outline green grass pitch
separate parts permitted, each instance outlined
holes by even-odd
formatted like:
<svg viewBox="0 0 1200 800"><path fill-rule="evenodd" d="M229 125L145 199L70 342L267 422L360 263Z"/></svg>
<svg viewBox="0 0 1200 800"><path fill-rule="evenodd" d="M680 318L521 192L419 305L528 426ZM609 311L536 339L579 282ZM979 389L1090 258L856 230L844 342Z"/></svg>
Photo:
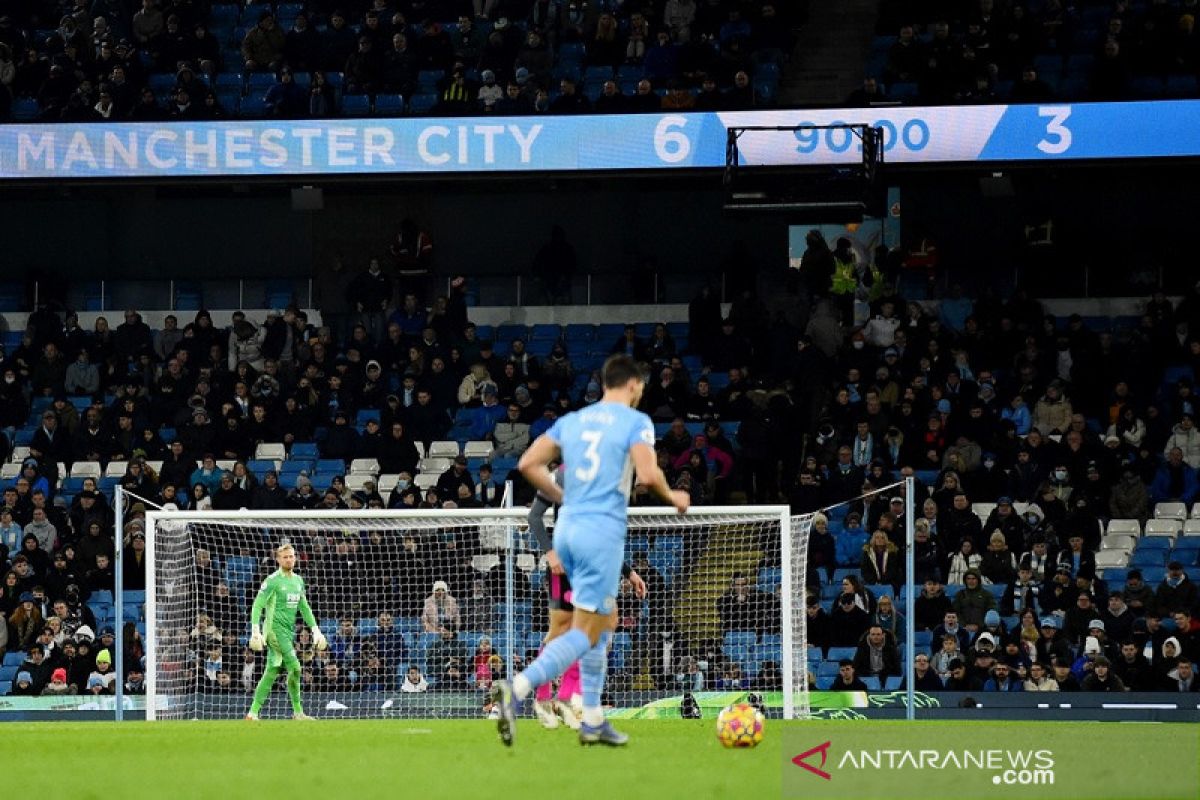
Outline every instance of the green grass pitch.
<svg viewBox="0 0 1200 800"><path fill-rule="evenodd" d="M1097 755L1117 749L1140 749L1147 764L1171 765L1197 758L1195 726L1062 723L867 722L857 721L768 722L764 743L754 750L724 750L716 739L712 720L619 721L617 726L632 737L626 749L582 748L569 730L544 731L531 719L521 719L514 748L501 746L493 723L485 720L440 720L105 723L8 723L3 731L20 768L7 770L6 788L11 797L38 797L47 786L68 786L71 800L110 798L172 800L191 798L422 798L553 798L573 796L617 799L780 798L785 727L801 729L803 741L865 726L887 726L899 741L953 742L954 731L969 726L1003 730L1006 739L1052 743L1060 737L1078 737L1082 726ZM1145 773L1113 776L1111 798L1125 797L1122 781L1147 781ZM1137 744L1149 733L1155 734L1145 750ZM879 797L887 796L886 784L881 783Z"/></svg>

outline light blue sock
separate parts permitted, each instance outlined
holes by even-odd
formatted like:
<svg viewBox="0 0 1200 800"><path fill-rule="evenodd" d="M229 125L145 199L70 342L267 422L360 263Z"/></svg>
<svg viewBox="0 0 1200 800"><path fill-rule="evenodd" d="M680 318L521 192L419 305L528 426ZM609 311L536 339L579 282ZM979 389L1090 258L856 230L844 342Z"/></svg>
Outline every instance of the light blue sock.
<svg viewBox="0 0 1200 800"><path fill-rule="evenodd" d="M600 637L597 643L580 659L580 677L585 720L590 724L598 724L603 720L593 721L601 705L601 699L605 678L608 645L612 634L606 630ZM589 709L593 712L590 716Z"/></svg>
<svg viewBox="0 0 1200 800"><path fill-rule="evenodd" d="M519 699L523 699L534 689L562 675L570 665L581 658L591 647L588 637L583 631L573 628L565 634L556 638L546 645L541 655L530 664L514 681L514 687Z"/></svg>

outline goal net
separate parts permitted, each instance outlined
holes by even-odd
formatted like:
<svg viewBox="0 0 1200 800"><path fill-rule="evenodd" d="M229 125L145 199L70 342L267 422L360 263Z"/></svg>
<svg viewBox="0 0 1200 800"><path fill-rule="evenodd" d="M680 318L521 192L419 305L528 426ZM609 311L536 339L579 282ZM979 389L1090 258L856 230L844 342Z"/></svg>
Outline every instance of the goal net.
<svg viewBox="0 0 1200 800"><path fill-rule="evenodd" d="M309 601L330 648L319 652L298 616L295 646L302 668L302 693L307 714L325 717L479 717L486 714L489 683L523 668L538 653L547 625L544 561L527 524L527 508L430 511L254 512L153 512L147 515L147 549L153 575L146 595L148 718L155 719L237 718L245 714L266 662L262 654L248 650L250 605L263 579L276 569L273 551L284 540L294 545ZM606 686L605 704L623 713L678 717L685 693L712 714L724 698L756 691L778 715L807 716L805 613L802 600L811 517L792 518L786 507L698 507L682 517L669 508L631 508L626 557L648 584L648 597L637 598L629 581L622 581ZM282 673L262 716L291 716Z"/></svg>

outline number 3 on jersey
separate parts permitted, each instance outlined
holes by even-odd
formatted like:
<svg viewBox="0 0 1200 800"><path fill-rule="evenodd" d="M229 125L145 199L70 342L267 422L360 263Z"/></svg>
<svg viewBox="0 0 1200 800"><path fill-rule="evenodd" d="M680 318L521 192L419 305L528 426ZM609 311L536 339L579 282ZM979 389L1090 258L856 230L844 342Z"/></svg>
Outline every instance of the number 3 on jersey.
<svg viewBox="0 0 1200 800"><path fill-rule="evenodd" d="M583 455L586 461L585 465L575 468L575 477L582 482L591 482L596 476L600 468L600 456L598 449L602 436L600 431L591 430L581 432L580 437L588 445Z"/></svg>

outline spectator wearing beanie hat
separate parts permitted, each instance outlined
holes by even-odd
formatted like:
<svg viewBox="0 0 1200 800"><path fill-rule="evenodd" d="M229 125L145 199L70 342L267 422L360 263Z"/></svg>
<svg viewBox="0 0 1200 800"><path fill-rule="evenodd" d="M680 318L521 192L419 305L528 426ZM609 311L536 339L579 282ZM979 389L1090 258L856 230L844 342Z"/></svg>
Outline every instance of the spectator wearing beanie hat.
<svg viewBox="0 0 1200 800"><path fill-rule="evenodd" d="M77 688L67 682L67 669L59 667L53 671L49 682L42 692L42 696L57 696L75 694L77 693Z"/></svg>

